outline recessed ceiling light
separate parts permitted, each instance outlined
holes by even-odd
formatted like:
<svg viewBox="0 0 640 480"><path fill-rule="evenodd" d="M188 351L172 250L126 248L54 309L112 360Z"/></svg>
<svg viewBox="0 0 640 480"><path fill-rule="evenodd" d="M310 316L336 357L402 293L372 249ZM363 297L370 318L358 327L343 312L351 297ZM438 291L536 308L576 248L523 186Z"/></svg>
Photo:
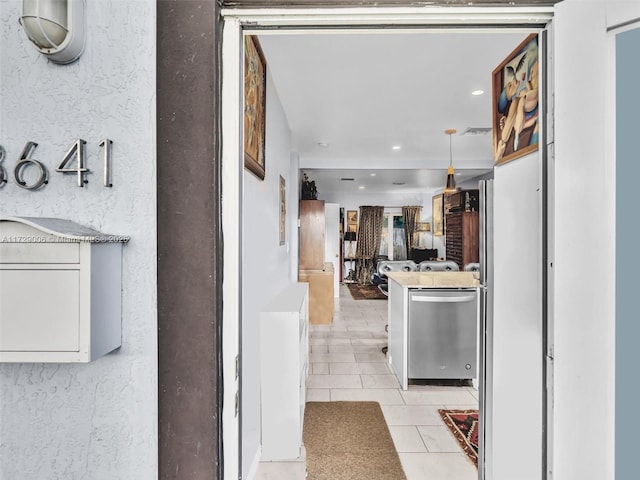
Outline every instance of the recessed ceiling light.
<svg viewBox="0 0 640 480"><path fill-rule="evenodd" d="M363 185L359 186L359 188L360 190L364 190L366 188L364 187L366 186Z"/></svg>
<svg viewBox="0 0 640 480"><path fill-rule="evenodd" d="M316 144L320 147L324 148L328 147L328 143L324 142L319 142Z"/></svg>
<svg viewBox="0 0 640 480"><path fill-rule="evenodd" d="M484 90L480 89L478 89L471 92L471 94L475 96L483 95L484 94Z"/></svg>
<svg viewBox="0 0 640 480"><path fill-rule="evenodd" d="M370 173L371 178L372 177L375 177L376 175L376 173Z"/></svg>
<svg viewBox="0 0 640 480"><path fill-rule="evenodd" d="M392 145L392 150L396 150L396 151L401 149L401 146L399 145L394 145L393 147Z"/></svg>

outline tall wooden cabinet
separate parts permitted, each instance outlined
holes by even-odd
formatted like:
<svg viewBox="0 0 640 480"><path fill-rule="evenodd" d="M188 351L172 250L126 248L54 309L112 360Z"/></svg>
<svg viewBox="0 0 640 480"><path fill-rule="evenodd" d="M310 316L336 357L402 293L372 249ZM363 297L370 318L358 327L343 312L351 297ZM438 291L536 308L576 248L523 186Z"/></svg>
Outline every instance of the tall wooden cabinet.
<svg viewBox="0 0 640 480"><path fill-rule="evenodd" d="M447 214L445 218L446 224L446 260L456 261L461 271L467 263L479 262L479 211L461 211Z"/></svg>
<svg viewBox="0 0 640 480"><path fill-rule="evenodd" d="M299 239L299 270L323 270L325 261L325 224L324 201L320 200L301 200L299 207L300 222Z"/></svg>
<svg viewBox="0 0 640 480"><path fill-rule="evenodd" d="M324 201L318 200L301 200L299 207L300 222L299 237L299 275L298 280L309 284L309 323L314 324L331 324L334 311L334 278L333 263L325 263L325 224Z"/></svg>

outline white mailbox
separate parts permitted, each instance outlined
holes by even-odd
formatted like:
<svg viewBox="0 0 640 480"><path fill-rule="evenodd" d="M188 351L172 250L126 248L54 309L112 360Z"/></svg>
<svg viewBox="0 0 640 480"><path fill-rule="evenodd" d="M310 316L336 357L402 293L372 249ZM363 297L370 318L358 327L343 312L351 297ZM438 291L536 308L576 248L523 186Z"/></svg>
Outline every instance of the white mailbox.
<svg viewBox="0 0 640 480"><path fill-rule="evenodd" d="M0 362L47 363L90 362L121 346L122 248L130 237L105 234L67 220L50 218L0 217Z"/></svg>

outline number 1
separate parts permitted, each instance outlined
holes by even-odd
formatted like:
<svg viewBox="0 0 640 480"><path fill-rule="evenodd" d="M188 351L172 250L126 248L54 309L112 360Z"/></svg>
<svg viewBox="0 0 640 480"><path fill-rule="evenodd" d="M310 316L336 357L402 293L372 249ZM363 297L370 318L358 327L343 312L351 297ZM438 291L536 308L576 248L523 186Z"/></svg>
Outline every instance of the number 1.
<svg viewBox="0 0 640 480"><path fill-rule="evenodd" d="M99 143L99 146L104 148L104 187L113 187L111 176L111 148L113 143L110 139L106 138Z"/></svg>

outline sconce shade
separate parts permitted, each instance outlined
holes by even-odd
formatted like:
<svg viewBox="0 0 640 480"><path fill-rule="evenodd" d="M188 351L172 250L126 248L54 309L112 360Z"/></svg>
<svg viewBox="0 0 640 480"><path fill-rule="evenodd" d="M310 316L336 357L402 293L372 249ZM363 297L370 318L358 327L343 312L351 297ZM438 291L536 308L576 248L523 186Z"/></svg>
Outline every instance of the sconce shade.
<svg viewBox="0 0 640 480"><path fill-rule="evenodd" d="M449 167L446 182L445 192L453 192L457 190L456 187L454 175L454 171L453 167Z"/></svg>
<svg viewBox="0 0 640 480"><path fill-rule="evenodd" d="M348 241L351 242L356 241L356 232L345 232L344 237L344 241Z"/></svg>
<svg viewBox="0 0 640 480"><path fill-rule="evenodd" d="M85 0L23 0L23 8L20 22L28 38L40 53L45 54L53 63L64 64L71 63L78 59L84 48L85 29L84 12Z"/></svg>

